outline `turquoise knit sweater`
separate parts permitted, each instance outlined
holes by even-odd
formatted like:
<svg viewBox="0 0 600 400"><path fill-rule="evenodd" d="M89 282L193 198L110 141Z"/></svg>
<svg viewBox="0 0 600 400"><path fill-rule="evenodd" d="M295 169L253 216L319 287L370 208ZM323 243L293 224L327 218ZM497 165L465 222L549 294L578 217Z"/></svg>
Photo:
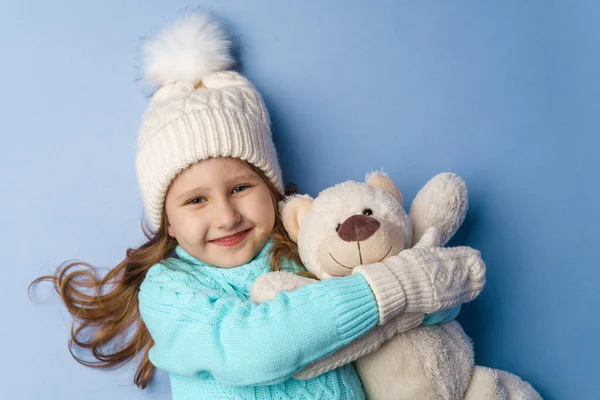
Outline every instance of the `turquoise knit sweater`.
<svg viewBox="0 0 600 400"><path fill-rule="evenodd" d="M139 307L142 318L155 343L147 355L154 366L169 371L173 400L225 399L365 399L361 383L352 363L308 380L297 380L291 377L309 364L332 353L375 327L379 317L376 302L369 286L361 274L326 280L302 287L292 292L282 292L274 300L259 304L248 301L252 284L259 275L270 271L268 252L273 244L270 240L254 259L244 265L233 268L219 268L203 263L189 254L179 245L176 249L177 257L171 257L151 267L139 291ZM297 271L299 267L290 262L283 269Z"/></svg>

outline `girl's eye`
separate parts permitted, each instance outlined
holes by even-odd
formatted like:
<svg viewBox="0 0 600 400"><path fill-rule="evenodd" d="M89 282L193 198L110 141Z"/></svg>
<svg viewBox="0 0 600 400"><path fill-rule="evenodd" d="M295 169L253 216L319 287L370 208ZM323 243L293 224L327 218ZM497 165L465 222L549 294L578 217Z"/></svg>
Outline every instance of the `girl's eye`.
<svg viewBox="0 0 600 400"><path fill-rule="evenodd" d="M240 186L236 186L232 191L234 193L238 193L243 191L250 187L249 185L238 185Z"/></svg>
<svg viewBox="0 0 600 400"><path fill-rule="evenodd" d="M366 216L370 216L373 215L373 211L371 209L367 208L363 210L362 214Z"/></svg>
<svg viewBox="0 0 600 400"><path fill-rule="evenodd" d="M206 200L202 197L197 197L192 199L187 203L190 204L199 204Z"/></svg>

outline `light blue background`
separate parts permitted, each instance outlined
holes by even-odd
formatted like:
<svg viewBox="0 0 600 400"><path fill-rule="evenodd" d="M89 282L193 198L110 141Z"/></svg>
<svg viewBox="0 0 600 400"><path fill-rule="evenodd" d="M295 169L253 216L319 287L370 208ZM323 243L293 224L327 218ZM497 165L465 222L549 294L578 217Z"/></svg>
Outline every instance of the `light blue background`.
<svg viewBox="0 0 600 400"><path fill-rule="evenodd" d="M467 181L471 204L467 220L451 244L466 244L481 250L488 267L488 285L475 301L463 307L459 320L474 340L477 364L509 370L530 381L545 399L599 399L600 268L597 261L600 235L598 162L600 99L600 4L596 1L232 1L217 0L203 3L216 11L240 39L242 71L260 90L272 115L274 132L285 177L313 196L325 187L349 179L362 179L367 171L383 167L400 186L409 202L430 177L442 171L455 171ZM4 399L169 399L170 391L166 374L160 371L152 385L143 392L132 384L135 365L111 371L90 369L75 362L67 350L71 318L46 283L36 287L33 303L27 296L28 283L67 259L78 258L108 269L123 259L126 248L141 245L142 202L138 191L134 165L137 128L148 101L146 89L135 80L140 37L157 30L183 10L199 4L180 1L51 1L2 1L0 16L1 137L0 156L0 240L2 244L0 397Z"/></svg>

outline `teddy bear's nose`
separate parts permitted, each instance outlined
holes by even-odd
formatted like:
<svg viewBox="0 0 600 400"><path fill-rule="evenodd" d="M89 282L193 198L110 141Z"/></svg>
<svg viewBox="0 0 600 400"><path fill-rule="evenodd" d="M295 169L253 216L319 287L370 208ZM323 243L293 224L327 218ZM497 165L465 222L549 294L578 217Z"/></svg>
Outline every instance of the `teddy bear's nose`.
<svg viewBox="0 0 600 400"><path fill-rule="evenodd" d="M337 233L340 238L345 241L348 242L362 241L367 239L373 235L380 227L380 223L374 218L362 215L353 215L345 220L341 225Z"/></svg>

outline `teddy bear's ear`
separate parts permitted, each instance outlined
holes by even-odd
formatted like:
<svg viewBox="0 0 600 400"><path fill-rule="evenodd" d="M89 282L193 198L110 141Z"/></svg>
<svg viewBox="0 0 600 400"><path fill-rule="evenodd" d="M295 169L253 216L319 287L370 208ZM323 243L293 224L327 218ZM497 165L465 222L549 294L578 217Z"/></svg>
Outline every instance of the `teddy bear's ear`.
<svg viewBox="0 0 600 400"><path fill-rule="evenodd" d="M289 237L295 242L297 242L300 223L305 214L312 208L313 200L309 195L294 195L285 198L285 199L279 202L279 211L284 227L287 232Z"/></svg>
<svg viewBox="0 0 600 400"><path fill-rule="evenodd" d="M403 198L401 192L391 179L382 171L374 171L367 174L365 179L365 183L373 188L379 188L385 190L389 192L397 198L401 205L403 205Z"/></svg>

